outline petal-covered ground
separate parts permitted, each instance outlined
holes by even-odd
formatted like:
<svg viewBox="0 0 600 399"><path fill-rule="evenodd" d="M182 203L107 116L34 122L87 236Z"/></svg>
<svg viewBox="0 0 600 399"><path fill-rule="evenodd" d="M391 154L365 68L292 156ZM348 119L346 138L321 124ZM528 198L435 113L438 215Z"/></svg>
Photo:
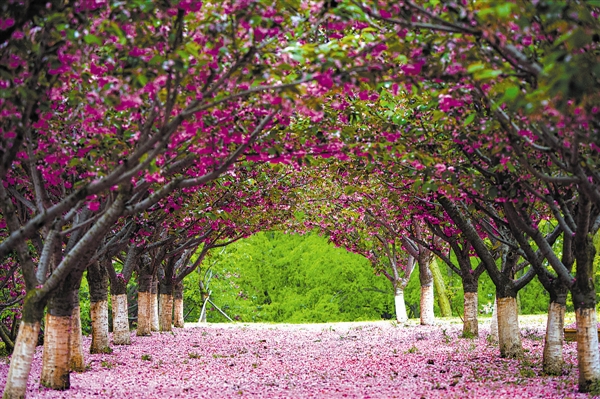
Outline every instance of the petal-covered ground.
<svg viewBox="0 0 600 399"><path fill-rule="evenodd" d="M421 326L399 326L387 321L361 324L299 325L211 325L174 329L173 333L156 333L151 337L137 337L132 333L132 346L116 346L112 354L87 355L88 371L71 375L71 390L60 392L39 387L42 349L38 347L29 383L28 398L233 398L237 397L322 398L522 398L587 398L590 396L577 393L576 347L574 343L565 343L564 350L567 363L564 375L559 377L544 376L541 371L541 355L543 347L543 327L522 328L525 358L521 360L499 359L497 346L488 340L486 327L481 328L479 339L461 339L459 325ZM5 382L9 364L0 363L0 384ZM83 343L89 349L89 339Z"/></svg>

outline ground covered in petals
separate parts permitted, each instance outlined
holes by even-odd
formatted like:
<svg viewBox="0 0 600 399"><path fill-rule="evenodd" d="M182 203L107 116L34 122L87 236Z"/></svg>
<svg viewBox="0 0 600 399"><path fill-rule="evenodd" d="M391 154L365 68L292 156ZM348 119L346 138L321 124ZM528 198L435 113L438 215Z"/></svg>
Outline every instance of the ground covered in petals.
<svg viewBox="0 0 600 399"><path fill-rule="evenodd" d="M480 339L461 339L459 325L417 326L399 326L388 321L362 324L298 325L255 326L251 325L212 325L174 329L173 333L156 333L151 337L137 337L132 333L132 346L117 346L112 354L87 355L88 371L71 375L71 389L62 393L39 387L42 347L38 348L29 382L28 398L176 398L267 397L306 398L312 397L415 398L586 398L590 396L577 393L576 343L564 343L567 364L563 377L543 376L541 369L541 355L543 347L543 327L522 328L526 357L520 360L499 359L497 347L486 338L488 330L483 326ZM6 381L8 363L0 363L0 385ZM89 349L89 339L83 343Z"/></svg>

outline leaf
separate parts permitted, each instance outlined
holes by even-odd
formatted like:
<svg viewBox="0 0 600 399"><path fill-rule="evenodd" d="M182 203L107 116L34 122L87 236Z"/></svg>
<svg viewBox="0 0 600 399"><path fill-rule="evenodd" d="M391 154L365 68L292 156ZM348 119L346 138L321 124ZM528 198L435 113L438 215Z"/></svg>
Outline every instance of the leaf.
<svg viewBox="0 0 600 399"><path fill-rule="evenodd" d="M84 39L85 43L89 44L93 44L102 45L103 43L101 39L97 36L92 34L87 34L89 35L85 35L83 39Z"/></svg>

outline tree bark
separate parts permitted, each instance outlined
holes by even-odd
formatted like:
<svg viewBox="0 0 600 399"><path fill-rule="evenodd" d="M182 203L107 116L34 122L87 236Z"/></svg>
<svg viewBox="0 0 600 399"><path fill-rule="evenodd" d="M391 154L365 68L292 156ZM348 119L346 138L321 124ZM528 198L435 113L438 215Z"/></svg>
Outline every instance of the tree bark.
<svg viewBox="0 0 600 399"><path fill-rule="evenodd" d="M159 283L157 279L158 278L154 278L152 283L151 290L151 298L150 296L151 304L151 327L152 331L160 331L159 301L158 286Z"/></svg>
<svg viewBox="0 0 600 399"><path fill-rule="evenodd" d="M494 299L494 304L493 308L491 321L490 326L490 334L497 342L498 338L498 313L497 298Z"/></svg>
<svg viewBox="0 0 600 399"><path fill-rule="evenodd" d="M598 347L598 336L597 317L595 308L582 308L576 309L577 339L577 345L579 376L579 390L582 392L587 392L598 389L597 384L600 379L600 363Z"/></svg>
<svg viewBox="0 0 600 399"><path fill-rule="evenodd" d="M173 312L173 295L166 293L161 293L159 303L159 321L160 331L171 331L173 318L172 316Z"/></svg>
<svg viewBox="0 0 600 399"><path fill-rule="evenodd" d="M561 375L563 367L563 354L562 350L564 335L563 331L564 323L565 305L554 302L550 302L549 306L545 339L545 344L543 354L543 369L546 374L555 375Z"/></svg>
<svg viewBox="0 0 600 399"><path fill-rule="evenodd" d="M179 282L181 283L176 284L174 292L174 322L173 320L174 327L180 328L184 328L184 314L183 291L183 283Z"/></svg>
<svg viewBox="0 0 600 399"><path fill-rule="evenodd" d="M434 303L433 276L429 266L432 259L432 254L424 249L421 249L419 253L418 263L419 271L419 277L421 286L420 307L420 319L421 325L433 325L435 321L434 308Z"/></svg>
<svg viewBox="0 0 600 399"><path fill-rule="evenodd" d="M70 355L69 346L71 323L71 316L64 315L56 316L49 313L46 316L44 341L43 360L43 364L40 382L43 386L57 390L64 390L70 388L70 369L69 365Z"/></svg>
<svg viewBox="0 0 600 399"><path fill-rule="evenodd" d="M70 361L69 363L71 371L80 372L85 371L85 360L83 352L82 333L81 327L80 306L76 306L73 310L71 318L71 330L69 346L70 354Z"/></svg>
<svg viewBox="0 0 600 399"><path fill-rule="evenodd" d="M431 284L429 285L421 285L421 291L420 304L421 308L420 315L420 319L421 325L433 325L435 321L434 310L434 294L433 285Z"/></svg>
<svg viewBox="0 0 600 399"><path fill-rule="evenodd" d="M153 275L145 272L146 267L141 267L138 276L138 303L137 336L150 336L152 333L152 298L151 288Z"/></svg>
<svg viewBox="0 0 600 399"><path fill-rule="evenodd" d="M3 393L3 399L11 399L24 398L27 388L27 382L31 368L40 329L40 321L22 321L20 322L19 330L11 358L10 365L5 387Z"/></svg>
<svg viewBox="0 0 600 399"><path fill-rule="evenodd" d="M92 340L90 350L90 354L107 353L111 353L112 351L109 341L108 314L108 302L105 300L102 301L94 302L90 302L90 309L92 332Z"/></svg>
<svg viewBox="0 0 600 399"><path fill-rule="evenodd" d="M408 320L408 316L406 310L406 306L404 296L404 289L397 287L395 290L395 298L394 296L395 303L395 307L396 321L400 323L404 323Z"/></svg>
<svg viewBox="0 0 600 399"><path fill-rule="evenodd" d="M120 294L118 295L113 295L111 298L113 314L113 345L130 345L131 343L128 315L128 305L127 294Z"/></svg>
<svg viewBox="0 0 600 399"><path fill-rule="evenodd" d="M478 337L478 292L464 292L464 307L463 330L463 337Z"/></svg>
<svg viewBox="0 0 600 399"><path fill-rule="evenodd" d="M517 358L522 357L523 353L519 326L518 321L518 315L516 299L515 297L505 297L501 298L497 298L498 318L498 338L501 357L508 358Z"/></svg>
<svg viewBox="0 0 600 399"><path fill-rule="evenodd" d="M112 261L110 257L103 257L100 261L92 262L88 268L87 279L89 284L90 294L90 310L92 333L92 340L90 349L90 353L94 354L101 353L111 353L108 323L108 272L106 263Z"/></svg>
<svg viewBox="0 0 600 399"><path fill-rule="evenodd" d="M152 335L151 324L151 320L152 307L151 298L152 294L148 291L144 292L139 290L138 295L138 313L137 336L148 336Z"/></svg>

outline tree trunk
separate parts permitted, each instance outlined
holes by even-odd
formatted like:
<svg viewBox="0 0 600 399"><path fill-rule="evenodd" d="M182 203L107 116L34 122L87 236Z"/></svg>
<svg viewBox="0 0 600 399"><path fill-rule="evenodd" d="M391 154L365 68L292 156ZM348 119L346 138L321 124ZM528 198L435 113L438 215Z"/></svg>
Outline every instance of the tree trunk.
<svg viewBox="0 0 600 399"><path fill-rule="evenodd" d="M20 324L19 330L10 362L10 365L5 387L3 393L3 399L11 399L24 398L27 390L27 382L31 368L40 329L40 322L22 320Z"/></svg>
<svg viewBox="0 0 600 399"><path fill-rule="evenodd" d="M85 371L85 360L83 352L80 307L76 306L73 310L71 318L71 330L69 346L70 354L70 362L69 362L71 371L81 372Z"/></svg>
<svg viewBox="0 0 600 399"><path fill-rule="evenodd" d="M70 385L70 339L72 318L74 309L78 304L78 287L80 286L83 270L71 272L53 294L48 306L46 318L44 341L44 348L42 360L42 369L40 383L49 388L59 390L69 389Z"/></svg>
<svg viewBox="0 0 600 399"><path fill-rule="evenodd" d="M158 285L159 283L157 278L154 278L152 283L151 290L152 295L151 296L151 327L152 331L160 331L159 314L159 306Z"/></svg>
<svg viewBox="0 0 600 399"><path fill-rule="evenodd" d="M151 299L152 295L151 291L152 281L152 274L147 274L144 269L144 268L140 267L140 272L138 275L138 306L137 329L136 336L150 336L152 333L151 326L152 328L152 304Z"/></svg>
<svg viewBox="0 0 600 399"><path fill-rule="evenodd" d="M166 293L161 293L159 303L159 319L160 331L172 331L172 324L173 316L172 318L173 310L173 295Z"/></svg>
<svg viewBox="0 0 600 399"><path fill-rule="evenodd" d="M575 311L576 315L577 333L577 345L579 376L579 389L581 392L598 391L597 383L600 378L600 363L598 347L598 332L597 317L595 308L580 308Z"/></svg>
<svg viewBox="0 0 600 399"><path fill-rule="evenodd" d="M452 311L450 303L447 295L445 283L443 277L436 259L434 257L430 264L430 268L432 275L434 284L435 292L437 295L440 312L442 317L452 317Z"/></svg>
<svg viewBox="0 0 600 399"><path fill-rule="evenodd" d="M424 254L423 249L418 259L419 275L421 288L420 305L420 319L421 325L433 325L435 321L434 310L434 303L433 276L429 266L433 256L428 252Z"/></svg>
<svg viewBox="0 0 600 399"><path fill-rule="evenodd" d="M502 298L497 298L498 336L501 357L508 358L517 358L522 356L523 352L518 321L518 315L516 299L515 297L506 297Z"/></svg>
<svg viewBox="0 0 600 399"><path fill-rule="evenodd" d="M137 336L148 336L152 335L151 324L152 317L151 316L152 312L152 308L151 297L152 295L150 291L142 292L144 291L138 291L138 315L137 332Z"/></svg>
<svg viewBox="0 0 600 399"><path fill-rule="evenodd" d="M101 353L111 353L108 323L108 278L107 263L112 261L110 257L106 256L96 262L92 262L88 267L87 278L90 291L90 310L92 334L92 341L90 349L90 353L94 354Z"/></svg>
<svg viewBox="0 0 600 399"><path fill-rule="evenodd" d="M433 325L435 321L434 310L434 292L433 285L427 285L421 286L420 309L420 319L421 325Z"/></svg>
<svg viewBox="0 0 600 399"><path fill-rule="evenodd" d="M113 315L113 343L116 345L130 345L131 341L129 328L128 311L128 305L127 294L120 294L111 296Z"/></svg>
<svg viewBox="0 0 600 399"><path fill-rule="evenodd" d="M43 356L43 363L40 383L49 388L59 390L64 390L70 388L70 369L69 365L70 355L69 346L71 323L71 315L67 316L63 315L53 315L49 313L46 315Z"/></svg>
<svg viewBox="0 0 600 399"><path fill-rule="evenodd" d="M407 322L408 318L406 310L406 306L404 296L404 289L397 287L395 290L395 310L396 318L397 322L402 323Z"/></svg>
<svg viewBox="0 0 600 399"><path fill-rule="evenodd" d="M113 351L110 347L109 339L108 316L108 303L107 299L102 301L94 302L90 302L90 309L92 333L92 340L90 349L90 353L94 354L103 353L110 353Z"/></svg>
<svg viewBox="0 0 600 399"><path fill-rule="evenodd" d="M547 324L543 357L543 369L546 374L555 375L561 375L563 366L563 355L562 350L564 334L563 332L564 324L565 305L554 302L550 302L547 320Z"/></svg>
<svg viewBox="0 0 600 399"><path fill-rule="evenodd" d="M463 337L478 337L478 292L464 292L464 307L463 330Z"/></svg>
<svg viewBox="0 0 600 399"><path fill-rule="evenodd" d="M494 304L493 308L491 321L490 326L490 335L491 335L493 339L498 340L498 313L497 298L494 299Z"/></svg>
<svg viewBox="0 0 600 399"><path fill-rule="evenodd" d="M184 288L182 283L178 283L175 287L174 294L174 321L173 323L175 327L182 328L184 327L184 314L183 291Z"/></svg>

